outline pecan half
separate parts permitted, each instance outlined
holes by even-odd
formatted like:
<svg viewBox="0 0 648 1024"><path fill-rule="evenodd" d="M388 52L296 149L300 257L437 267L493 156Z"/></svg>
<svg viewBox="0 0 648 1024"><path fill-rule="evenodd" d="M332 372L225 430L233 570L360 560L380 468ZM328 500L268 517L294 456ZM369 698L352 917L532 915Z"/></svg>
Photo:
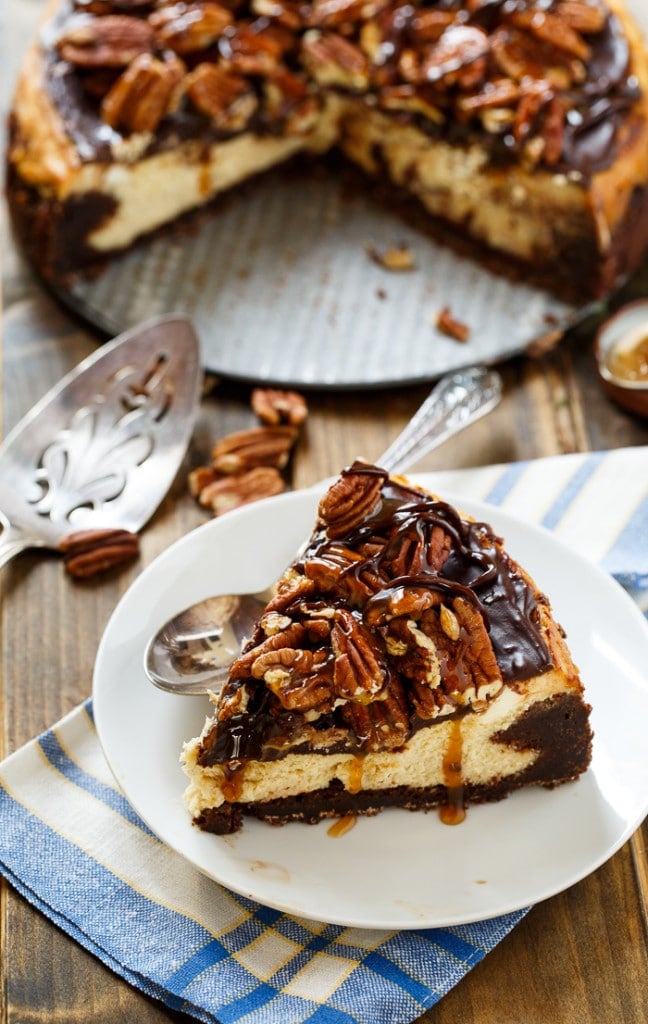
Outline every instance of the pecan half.
<svg viewBox="0 0 648 1024"><path fill-rule="evenodd" d="M513 12L510 17L510 23L522 29L527 31L538 39L581 60L587 60L590 55L590 48L579 33L558 15L536 10L537 11L521 11Z"/></svg>
<svg viewBox="0 0 648 1024"><path fill-rule="evenodd" d="M144 20L126 15L108 15L104 17L95 17L91 15L81 14L70 17L56 43L57 49L63 59L77 67L90 69L97 68L114 68L125 67L139 55L153 51L155 39L152 27Z"/></svg>
<svg viewBox="0 0 648 1024"><path fill-rule="evenodd" d="M460 110L466 113L471 114L495 108L510 108L518 102L521 94L520 84L508 78L497 78L485 83L476 93L460 96L457 101Z"/></svg>
<svg viewBox="0 0 648 1024"><path fill-rule="evenodd" d="M122 128L137 132L153 132L169 109L174 106L173 98L184 76L184 66L179 60L161 61L147 53L139 55L119 77L102 100L101 113L103 120L113 128Z"/></svg>
<svg viewBox="0 0 648 1024"><path fill-rule="evenodd" d="M367 88L369 81L367 58L361 49L352 42L341 35L331 32L324 33L314 29L306 33L302 40L302 60L316 81L321 85L339 86L351 90L363 91Z"/></svg>
<svg viewBox="0 0 648 1024"><path fill-rule="evenodd" d="M385 110L400 110L423 115L429 120L438 124L442 124L446 118L438 102L438 98L435 93L423 86L417 87L409 84L383 86L378 95L378 104Z"/></svg>
<svg viewBox="0 0 648 1024"><path fill-rule="evenodd" d="M381 698L366 704L349 701L340 708L341 716L353 731L361 748L369 751L374 750L397 749L403 746L409 737L411 730L407 703L402 685L398 680L393 679Z"/></svg>
<svg viewBox="0 0 648 1024"><path fill-rule="evenodd" d="M308 25L314 27L324 27L337 26L375 17L378 13L389 5L390 0L313 0L307 21Z"/></svg>
<svg viewBox="0 0 648 1024"><path fill-rule="evenodd" d="M181 56L205 49L215 43L221 36L226 28L233 23L233 16L231 11L218 3L206 1L191 4L179 3L162 7L150 16L149 22L154 29L159 44L164 48L169 48Z"/></svg>
<svg viewBox="0 0 648 1024"><path fill-rule="evenodd" d="M212 451L212 464L217 471L224 474L234 474L243 472L254 467L270 466L280 470L287 464L291 450L298 436L298 431L294 426L281 424L273 426L264 426L234 433L229 435L217 442Z"/></svg>
<svg viewBox="0 0 648 1024"><path fill-rule="evenodd" d="M252 665L252 673L255 678L262 678L284 708L291 711L323 713L332 710L334 699L331 683L330 658L328 652L289 648L283 648L278 650L266 652L259 656Z"/></svg>
<svg viewBox="0 0 648 1024"><path fill-rule="evenodd" d="M285 27L294 31L303 25L302 5L291 0L252 0L251 9L255 14L272 20Z"/></svg>
<svg viewBox="0 0 648 1024"><path fill-rule="evenodd" d="M325 592L331 591L338 585L342 573L355 563L361 562L363 558L360 554L341 544L330 544L325 547L319 549L317 554L304 559L303 568L306 577L314 581L318 588Z"/></svg>
<svg viewBox="0 0 648 1024"><path fill-rule="evenodd" d="M417 10L412 20L410 28L410 36L417 43L426 43L438 41L445 31L455 20L456 12L432 9Z"/></svg>
<svg viewBox="0 0 648 1024"><path fill-rule="evenodd" d="M266 388L256 388L252 391L251 400L252 410L265 425L274 425L285 423L294 426L300 426L308 416L308 409L306 401L302 395L295 391Z"/></svg>
<svg viewBox="0 0 648 1024"><path fill-rule="evenodd" d="M336 694L343 699L364 702L371 700L383 689L386 679L386 670L383 655L373 636L351 612L345 609L337 609L331 634L331 642L335 657L333 683Z"/></svg>
<svg viewBox="0 0 648 1024"><path fill-rule="evenodd" d="M404 616L390 621L386 635L387 650L391 653L394 663L401 674L433 690L441 684L442 662L434 640L421 630L415 621Z"/></svg>
<svg viewBox="0 0 648 1024"><path fill-rule="evenodd" d="M600 32L604 28L607 18L607 12L600 0L559 0L555 9L555 16L563 23L568 25L577 32L584 34L594 34Z"/></svg>
<svg viewBox="0 0 648 1024"><path fill-rule="evenodd" d="M266 466L259 466L239 474L221 477L208 484L200 493L199 502L203 507L210 508L216 516L220 515L254 501L282 493L285 488L285 482L276 468Z"/></svg>
<svg viewBox="0 0 648 1024"><path fill-rule="evenodd" d="M546 107L540 132L542 138L544 142L543 159L548 166L554 166L560 159L562 152L564 140L566 113L565 106L561 97L553 96Z"/></svg>
<svg viewBox="0 0 648 1024"><path fill-rule="evenodd" d="M445 88L457 84L466 89L472 88L484 79L487 67L486 58L489 51L489 39L486 33L475 26L461 25L451 25L437 42L420 50L404 51L399 64L403 77L408 81L416 83L435 83L438 87Z"/></svg>
<svg viewBox="0 0 648 1024"><path fill-rule="evenodd" d="M569 89L578 76L582 63L574 61L571 55L513 26L502 26L490 36L491 53L496 67L508 77L526 86L530 80L548 83L552 87Z"/></svg>
<svg viewBox="0 0 648 1024"><path fill-rule="evenodd" d="M266 19L261 18L251 24L240 23L225 32L219 41L219 50L223 66L244 75L270 75L279 68L284 53L294 45L294 35L278 25L268 24Z"/></svg>
<svg viewBox="0 0 648 1024"><path fill-rule="evenodd" d="M379 501L383 480L382 474L355 472L351 469L340 477L325 494L319 505L319 516L327 529L328 536L333 539L343 536L362 523L365 518L375 509Z"/></svg>
<svg viewBox="0 0 648 1024"><path fill-rule="evenodd" d="M309 93L306 81L281 67L264 81L265 110L272 119L282 122L282 131L286 136L302 135L312 130L316 123L321 109L321 99L313 94ZM298 403L295 407L295 412L298 417L302 414L299 406L304 400L296 393L284 393L297 395ZM286 422L292 422L289 418Z"/></svg>
<svg viewBox="0 0 648 1024"><path fill-rule="evenodd" d="M73 5L76 10L94 14L105 15L118 13L121 14L134 12L136 13L145 12L153 6L154 0L75 0Z"/></svg>
<svg viewBox="0 0 648 1024"><path fill-rule="evenodd" d="M381 570L387 572L391 578L403 576L414 576L426 572L440 572L450 553L452 544L451 536L438 524L426 524L422 530L413 529L400 536L397 541L389 545L380 561Z"/></svg>
<svg viewBox="0 0 648 1024"><path fill-rule="evenodd" d="M136 534L124 529L107 529L82 530L73 532L59 542L58 549L63 555L66 571L75 578L84 579L112 569L136 558L139 554L139 538Z"/></svg>
<svg viewBox="0 0 648 1024"><path fill-rule="evenodd" d="M486 700L499 692L503 684L500 669L481 613L473 604L462 597L453 599L451 611L454 620L446 614L442 618L437 610L427 611L420 619L419 627L435 644L444 664L442 687L446 694L457 704L471 703Z"/></svg>
<svg viewBox="0 0 648 1024"><path fill-rule="evenodd" d="M441 594L430 587L401 585L394 587L389 587L379 592L367 602L364 612L364 618L369 626L380 626L399 616L406 616L410 618L417 619L427 610L438 606L442 600Z"/></svg>
<svg viewBox="0 0 648 1024"><path fill-rule="evenodd" d="M194 497L198 499L207 486L213 483L221 477L212 466L200 466L189 472L188 478L188 486L190 494Z"/></svg>
<svg viewBox="0 0 648 1024"><path fill-rule="evenodd" d="M186 76L185 85L185 92L191 102L199 111L207 116L219 127L234 131L244 128L258 107L257 96L247 80L214 64L202 63Z"/></svg>

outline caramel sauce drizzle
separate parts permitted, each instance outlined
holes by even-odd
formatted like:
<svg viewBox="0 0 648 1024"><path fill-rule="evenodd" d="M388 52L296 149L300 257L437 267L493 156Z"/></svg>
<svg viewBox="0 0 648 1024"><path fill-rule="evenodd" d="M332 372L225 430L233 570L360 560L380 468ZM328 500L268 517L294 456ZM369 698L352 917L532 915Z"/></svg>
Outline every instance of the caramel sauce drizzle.
<svg viewBox="0 0 648 1024"><path fill-rule="evenodd" d="M243 785L243 766L233 769L227 766L223 766L226 771L226 776L221 785L221 789L225 800L229 803L236 803L240 798Z"/></svg>
<svg viewBox="0 0 648 1024"><path fill-rule="evenodd" d="M357 817L355 813L349 812L331 824L327 830L327 834L334 838L340 837L354 827Z"/></svg>
<svg viewBox="0 0 648 1024"><path fill-rule="evenodd" d="M347 789L349 793L354 794L360 792L362 788L363 770L363 759L360 757L354 757L349 766L349 779Z"/></svg>
<svg viewBox="0 0 648 1024"><path fill-rule="evenodd" d="M444 824L451 825L459 824L465 819L464 792L462 769L463 743L462 727L463 717L460 716L450 721L450 733L442 764L445 785L447 789L447 802L440 807L439 814L441 820Z"/></svg>

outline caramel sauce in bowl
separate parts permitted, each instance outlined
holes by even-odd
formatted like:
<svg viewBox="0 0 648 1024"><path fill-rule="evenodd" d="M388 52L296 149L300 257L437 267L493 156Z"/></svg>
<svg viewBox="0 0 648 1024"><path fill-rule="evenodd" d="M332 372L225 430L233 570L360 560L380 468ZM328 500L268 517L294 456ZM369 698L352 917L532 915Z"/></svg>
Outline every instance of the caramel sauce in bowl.
<svg viewBox="0 0 648 1024"><path fill-rule="evenodd" d="M600 326L595 341L595 352L599 380L606 391L616 402L629 411L642 416L648 416L648 299L640 299L623 307Z"/></svg>

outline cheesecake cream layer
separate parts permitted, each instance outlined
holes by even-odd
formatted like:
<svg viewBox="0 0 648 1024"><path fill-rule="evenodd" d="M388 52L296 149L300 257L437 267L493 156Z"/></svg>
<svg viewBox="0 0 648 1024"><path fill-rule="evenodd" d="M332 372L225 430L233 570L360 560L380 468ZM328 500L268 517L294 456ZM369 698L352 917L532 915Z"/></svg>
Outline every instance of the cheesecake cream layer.
<svg viewBox="0 0 648 1024"><path fill-rule="evenodd" d="M435 722L415 732L403 748L397 751L370 752L362 756L351 754L289 754L273 762L247 762L235 782L236 802L241 804L271 801L326 789L336 778L352 795L360 790L380 791L403 786L414 790L448 786L448 754L458 748L461 752L461 779L473 786L486 786L523 772L531 766L542 753L535 749L517 749L495 737L520 721L527 712L566 690L558 673L550 672L515 689L506 687L482 714L470 712L458 717ZM198 763L200 738L186 744L183 754L183 766L190 780L185 799L191 815L197 819L205 809L221 807L227 800L225 793L232 789L229 777L221 766L201 767Z"/></svg>

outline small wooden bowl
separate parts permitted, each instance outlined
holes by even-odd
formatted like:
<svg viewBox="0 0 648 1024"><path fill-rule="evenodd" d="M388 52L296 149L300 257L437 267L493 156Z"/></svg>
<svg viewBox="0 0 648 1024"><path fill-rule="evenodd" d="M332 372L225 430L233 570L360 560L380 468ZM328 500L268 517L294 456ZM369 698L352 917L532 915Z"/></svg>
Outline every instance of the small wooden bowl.
<svg viewBox="0 0 648 1024"><path fill-rule="evenodd" d="M633 379L629 376L621 375L618 366L620 355L627 365L640 345L648 346L648 299L640 299L624 306L603 323L597 332L594 347L598 376L603 388L616 402L629 411L642 416L648 416L648 378Z"/></svg>

